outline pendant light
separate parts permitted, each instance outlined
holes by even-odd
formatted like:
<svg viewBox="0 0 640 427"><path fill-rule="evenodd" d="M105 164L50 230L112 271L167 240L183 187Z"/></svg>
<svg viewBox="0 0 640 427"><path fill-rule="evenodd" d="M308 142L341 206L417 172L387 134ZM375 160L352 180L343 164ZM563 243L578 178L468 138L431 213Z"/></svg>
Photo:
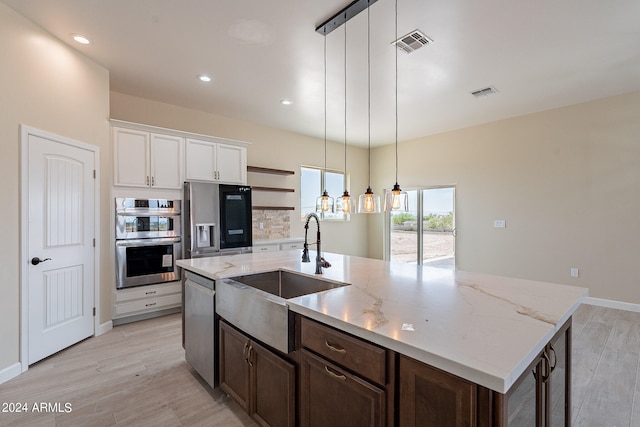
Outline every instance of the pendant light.
<svg viewBox="0 0 640 427"><path fill-rule="evenodd" d="M368 0L367 13L367 35L368 51L367 55L368 77L368 157L368 186L366 191L359 196L358 207L358 213L380 213L380 197L374 194L370 186L371 176L371 75L370 52L370 13L369 2Z"/></svg>
<svg viewBox="0 0 640 427"><path fill-rule="evenodd" d="M327 65L326 42L326 30L325 28L324 41L324 170L322 176L323 193L316 200L316 212L321 213L329 212L334 214L335 210L334 198L330 197L326 189L326 175L327 141Z"/></svg>
<svg viewBox="0 0 640 427"><path fill-rule="evenodd" d="M395 50L395 179L395 183L392 189L385 192L385 199L384 210L387 212L391 211L404 212L408 212L408 196L406 192L401 189L398 183L398 48L394 44ZM398 33L397 26L398 15L397 6L398 0L395 0L395 40L398 40Z"/></svg>
<svg viewBox="0 0 640 427"><path fill-rule="evenodd" d="M345 189L343 194L337 201L339 211L341 211L345 214L349 214L355 211L353 202L347 188L347 114L347 24L345 21L344 36L344 177Z"/></svg>

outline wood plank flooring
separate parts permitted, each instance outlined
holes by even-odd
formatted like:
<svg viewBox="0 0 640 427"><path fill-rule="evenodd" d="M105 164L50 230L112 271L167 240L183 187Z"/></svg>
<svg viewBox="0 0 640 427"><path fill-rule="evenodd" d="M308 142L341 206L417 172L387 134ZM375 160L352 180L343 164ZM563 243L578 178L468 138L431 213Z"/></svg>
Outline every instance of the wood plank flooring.
<svg viewBox="0 0 640 427"><path fill-rule="evenodd" d="M0 413L0 426L255 426L253 422L234 401L218 390L211 390L186 363L181 345L180 314L119 326L101 336L88 339L33 366L24 374L0 386L0 403L28 403L29 413ZM576 427L625 426L631 427L640 426L640 409L635 401L640 398L640 384L638 377L640 358L640 314L583 304L574 315L573 334L572 425ZM60 404L61 413L33 412L33 405L41 403ZM65 403L71 404L71 412L64 413Z"/></svg>
<svg viewBox="0 0 640 427"><path fill-rule="evenodd" d="M0 406L3 402L28 403L29 413L0 413L0 426L155 426L254 426L255 424L236 403L219 390L210 390L186 362L181 344L181 315L177 314L116 327L102 336L90 338L34 365L24 374L0 385ZM63 411L65 403L71 403L71 413L32 413L32 405L40 403L59 403Z"/></svg>

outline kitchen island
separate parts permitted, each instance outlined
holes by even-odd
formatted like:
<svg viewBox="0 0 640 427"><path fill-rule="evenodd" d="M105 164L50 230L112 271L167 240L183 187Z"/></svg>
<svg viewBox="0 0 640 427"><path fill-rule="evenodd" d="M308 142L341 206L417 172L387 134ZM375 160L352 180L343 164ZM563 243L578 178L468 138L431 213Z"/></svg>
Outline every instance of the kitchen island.
<svg viewBox="0 0 640 427"><path fill-rule="evenodd" d="M550 342L561 333L566 337L565 350L570 357L570 318L587 294L584 288L459 271L392 263L379 260L325 253L324 257L332 266L323 270L322 279L350 285L286 300L288 309L304 317L361 339L397 354L439 370L490 391L482 400L491 403L492 411L503 411L504 400L527 376L527 371L539 369L539 376L534 373L535 383L540 378L546 379L557 363L555 349L551 357ZM177 262L181 267L214 280L281 269L314 276L315 263L301 263L299 250L279 252L183 260ZM565 364L568 379L571 364ZM507 418L493 415L491 419Z"/></svg>

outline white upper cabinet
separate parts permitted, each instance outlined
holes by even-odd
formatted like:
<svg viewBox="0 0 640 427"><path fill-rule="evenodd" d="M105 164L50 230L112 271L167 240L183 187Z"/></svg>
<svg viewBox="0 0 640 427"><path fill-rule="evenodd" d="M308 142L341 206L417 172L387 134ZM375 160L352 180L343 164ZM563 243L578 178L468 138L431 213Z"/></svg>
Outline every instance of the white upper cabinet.
<svg viewBox="0 0 640 427"><path fill-rule="evenodd" d="M167 189L181 189L183 178L182 166L183 162L183 138L174 136L151 133L137 130L113 127L114 162L114 186L149 187Z"/></svg>
<svg viewBox="0 0 640 427"><path fill-rule="evenodd" d="M171 136L155 134L151 134L151 187L170 189L181 189L183 181L183 170L182 172L184 145L183 138Z"/></svg>
<svg viewBox="0 0 640 427"><path fill-rule="evenodd" d="M186 180L206 181L237 184L246 184L247 153L245 147L192 139L186 139Z"/></svg>

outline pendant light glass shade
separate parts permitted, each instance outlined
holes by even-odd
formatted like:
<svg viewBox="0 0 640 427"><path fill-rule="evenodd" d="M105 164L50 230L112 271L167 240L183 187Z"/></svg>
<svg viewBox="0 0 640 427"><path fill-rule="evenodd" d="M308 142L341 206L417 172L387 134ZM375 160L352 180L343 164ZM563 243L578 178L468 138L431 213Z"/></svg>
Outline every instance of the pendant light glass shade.
<svg viewBox="0 0 640 427"><path fill-rule="evenodd" d="M325 190L316 200L316 212L325 212L335 213L335 207L334 198L329 196L328 192Z"/></svg>
<svg viewBox="0 0 640 427"><path fill-rule="evenodd" d="M358 213L380 213L380 197L374 194L371 188L372 187L368 187L365 193L359 196L358 207Z"/></svg>
<svg viewBox="0 0 640 427"><path fill-rule="evenodd" d="M338 198L337 203L337 212L341 212L347 214L355 213L355 208L353 199L347 190L345 190L342 196Z"/></svg>
<svg viewBox="0 0 640 427"><path fill-rule="evenodd" d="M389 211L393 211L408 212L408 195L406 191L401 190L399 184L396 182L392 190L387 190L385 193L385 197L384 210L388 212Z"/></svg>

